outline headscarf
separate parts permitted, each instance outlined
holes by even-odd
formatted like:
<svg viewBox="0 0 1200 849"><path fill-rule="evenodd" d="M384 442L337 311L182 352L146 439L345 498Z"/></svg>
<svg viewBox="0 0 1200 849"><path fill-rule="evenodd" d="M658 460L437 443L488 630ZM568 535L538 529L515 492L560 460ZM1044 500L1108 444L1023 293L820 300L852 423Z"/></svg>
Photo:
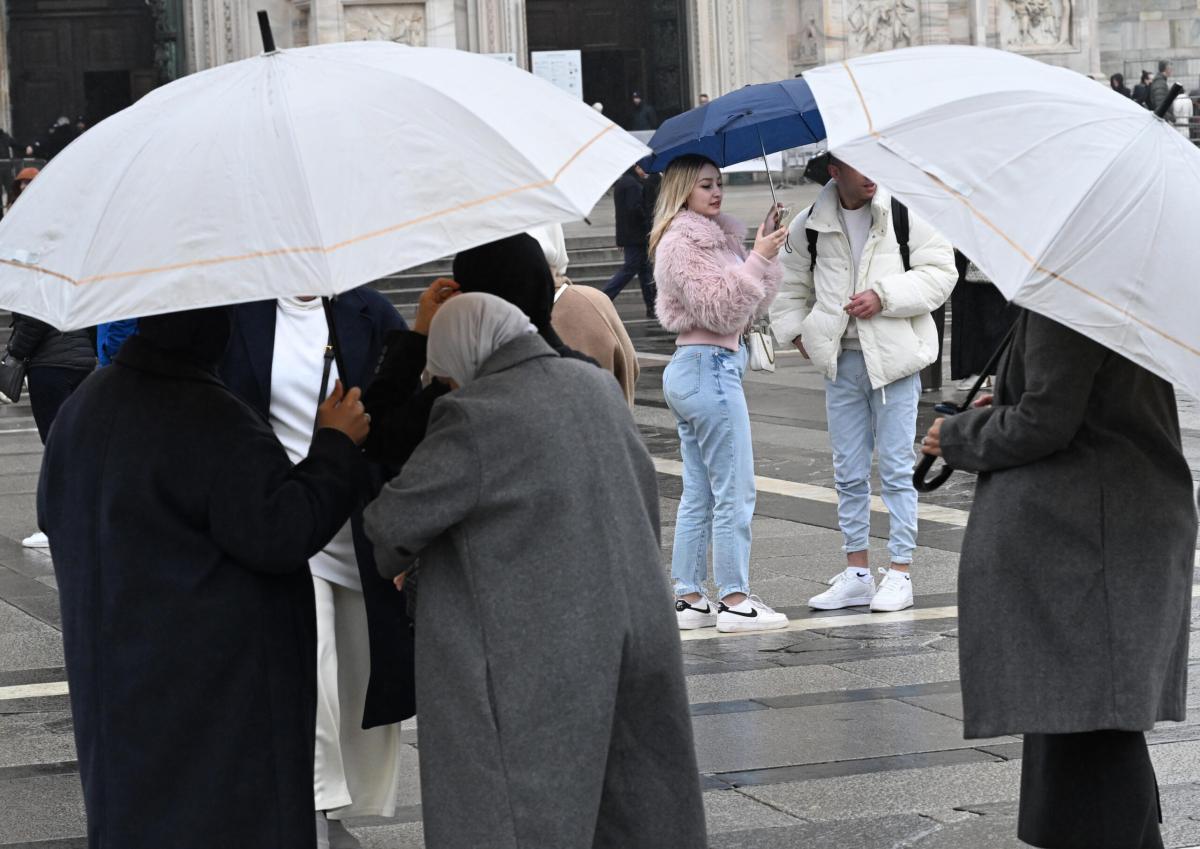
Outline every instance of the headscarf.
<svg viewBox="0 0 1200 849"><path fill-rule="evenodd" d="M452 378L461 388L475 379L484 363L502 346L523 335L537 333L537 329L526 315L514 305L491 294L476 292L454 296L441 306L431 323L427 346L427 370L432 376Z"/></svg>
<svg viewBox="0 0 1200 849"><path fill-rule="evenodd" d="M533 237L523 233L457 253L453 266L453 276L463 292L486 292L497 296L513 304L526 314L544 340L562 357L578 359L599 366L595 360L566 346L551 325L555 288L553 276L540 245Z"/></svg>

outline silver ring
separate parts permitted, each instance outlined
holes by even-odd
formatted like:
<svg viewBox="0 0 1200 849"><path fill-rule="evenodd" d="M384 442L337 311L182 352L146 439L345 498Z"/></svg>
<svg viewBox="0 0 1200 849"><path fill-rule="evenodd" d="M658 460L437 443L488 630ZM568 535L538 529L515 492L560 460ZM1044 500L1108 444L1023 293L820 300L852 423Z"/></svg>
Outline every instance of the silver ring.
<svg viewBox="0 0 1200 849"><path fill-rule="evenodd" d="M371 417L369 413L364 413L364 419L368 424L371 420Z"/></svg>

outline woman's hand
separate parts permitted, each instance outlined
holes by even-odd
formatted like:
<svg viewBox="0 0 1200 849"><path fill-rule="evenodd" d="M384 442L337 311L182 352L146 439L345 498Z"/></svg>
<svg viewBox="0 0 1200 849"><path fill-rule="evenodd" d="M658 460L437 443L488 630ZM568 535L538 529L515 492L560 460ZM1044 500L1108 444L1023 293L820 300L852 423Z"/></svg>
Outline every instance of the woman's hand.
<svg viewBox="0 0 1200 849"><path fill-rule="evenodd" d="M971 405L974 408L981 408L988 407L993 405L994 397L993 393L979 396Z"/></svg>
<svg viewBox="0 0 1200 849"><path fill-rule="evenodd" d="M771 233L764 233L765 221L759 229L752 249L769 261L776 257L783 246L787 237L787 227L781 227Z"/></svg>
<svg viewBox="0 0 1200 849"><path fill-rule="evenodd" d="M396 576L393 581L396 591L402 591L409 571L405 571Z"/></svg>
<svg viewBox="0 0 1200 849"><path fill-rule="evenodd" d="M417 312L413 327L413 331L419 334L428 336L431 321L438 310L448 299L459 293L460 287L458 283L448 278L438 278L423 292L419 299Z"/></svg>
<svg viewBox="0 0 1200 849"><path fill-rule="evenodd" d="M923 453L931 456L938 457L942 456L940 445L940 429L944 418L940 417L935 419L927 434L922 441L921 449Z"/></svg>
<svg viewBox="0 0 1200 849"><path fill-rule="evenodd" d="M370 415L366 413L360 397L362 392L357 386L346 392L340 379L335 382L334 390L318 409L317 418L317 428L332 428L342 432L352 439L355 445L361 445L365 440L369 432Z"/></svg>

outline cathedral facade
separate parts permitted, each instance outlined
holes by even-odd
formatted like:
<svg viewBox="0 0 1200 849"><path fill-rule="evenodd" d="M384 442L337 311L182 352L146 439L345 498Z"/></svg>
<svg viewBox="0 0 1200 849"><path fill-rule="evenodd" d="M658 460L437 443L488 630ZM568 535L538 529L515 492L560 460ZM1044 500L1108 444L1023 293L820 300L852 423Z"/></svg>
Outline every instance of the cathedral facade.
<svg viewBox="0 0 1200 849"><path fill-rule="evenodd" d="M817 65L871 52L924 44L977 44L1013 51L1102 79L1121 71L1131 85L1142 67L1154 71L1157 59L1173 59L1176 75L1190 90L1200 74L1200 20L1196 0L2 0L5 49L0 66L0 121L19 139L28 138L61 116L93 122L132 102L152 87L187 73L255 55L262 49L255 12L267 10L280 48L366 38L495 54L526 69L542 51L579 51L584 99L604 104L606 114L622 124L635 90L664 118L693 106L701 93L716 96L749 83L789 77Z"/></svg>

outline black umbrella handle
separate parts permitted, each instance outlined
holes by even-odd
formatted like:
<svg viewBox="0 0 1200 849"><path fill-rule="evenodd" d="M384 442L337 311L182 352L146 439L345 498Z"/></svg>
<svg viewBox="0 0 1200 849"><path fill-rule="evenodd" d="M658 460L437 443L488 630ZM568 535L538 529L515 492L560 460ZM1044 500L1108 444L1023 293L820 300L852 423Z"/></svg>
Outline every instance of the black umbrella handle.
<svg viewBox="0 0 1200 849"><path fill-rule="evenodd" d="M931 455L924 455L914 470L913 483L916 490L921 493L927 493L935 491L950 478L954 471L950 465L943 465L937 475L932 478L927 477L935 464L936 458Z"/></svg>

